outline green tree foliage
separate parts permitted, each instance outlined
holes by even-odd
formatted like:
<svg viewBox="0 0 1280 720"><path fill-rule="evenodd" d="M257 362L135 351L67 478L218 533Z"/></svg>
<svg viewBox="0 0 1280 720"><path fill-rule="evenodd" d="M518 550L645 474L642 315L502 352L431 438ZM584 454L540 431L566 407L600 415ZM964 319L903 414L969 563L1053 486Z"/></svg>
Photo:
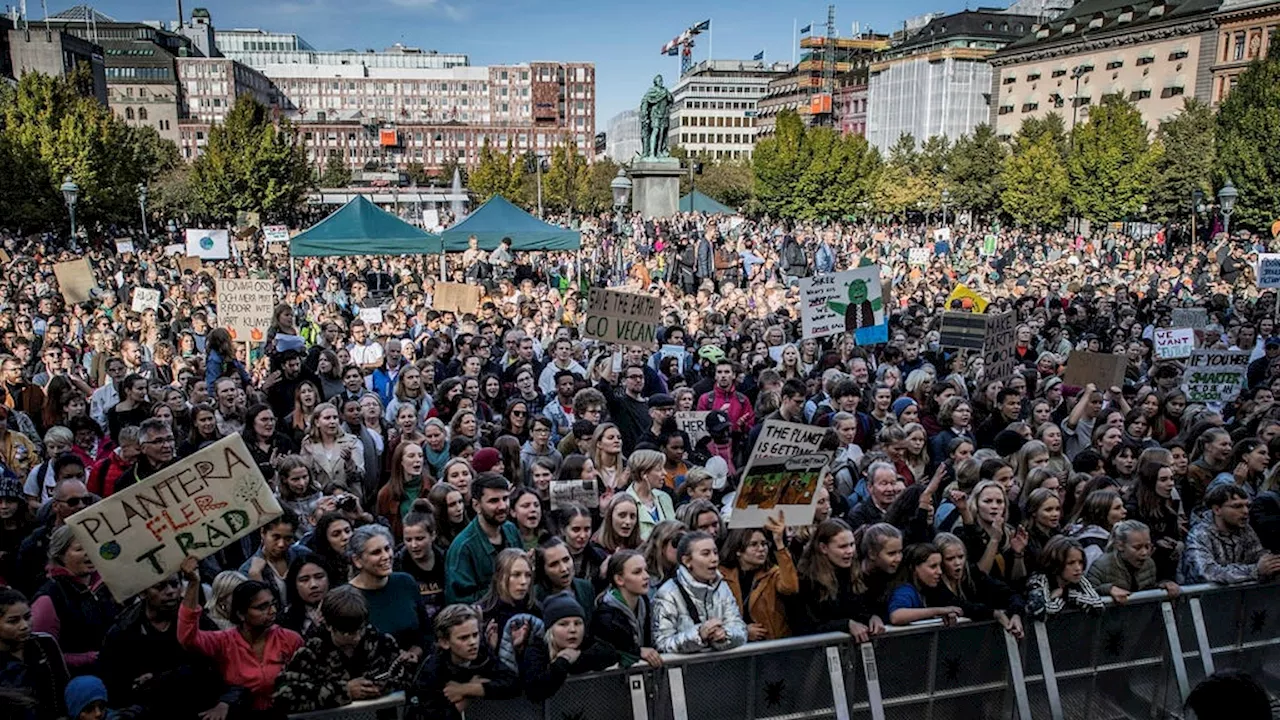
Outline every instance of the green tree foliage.
<svg viewBox="0 0 1280 720"><path fill-rule="evenodd" d="M696 179L697 189L716 200L734 209L746 206L752 201L754 189L754 177L750 161L743 159L737 160L720 160L704 166L703 175Z"/></svg>
<svg viewBox="0 0 1280 720"><path fill-rule="evenodd" d="M1173 116L1162 121L1157 132L1157 139L1161 152L1155 168L1155 179L1149 202L1152 216L1163 219L1185 217L1189 213L1193 191L1200 190L1207 196L1212 196L1212 174L1215 161L1215 122L1212 110L1207 104L1194 98L1185 98L1183 109Z"/></svg>
<svg viewBox="0 0 1280 720"><path fill-rule="evenodd" d="M990 125L982 124L975 128L972 134L963 136L954 145L946 172L947 186L951 194L951 203L955 208L969 210L980 216L987 216L997 211L1000 205L1003 180L1001 173L1007 153Z"/></svg>
<svg viewBox="0 0 1280 720"><path fill-rule="evenodd" d="M549 168L542 176L544 209L554 212L566 212L571 214L584 211L583 200L587 193L588 167L585 158L578 153L576 144L566 137L553 148Z"/></svg>
<svg viewBox="0 0 1280 720"><path fill-rule="evenodd" d="M334 151L329 153L324 167L318 182L319 186L325 188L344 188L350 185L353 175L339 152Z"/></svg>
<svg viewBox="0 0 1280 720"><path fill-rule="evenodd" d="M494 149L486 137L480 151L477 163L468 180L468 186L478 203L484 202L496 195L508 196L512 180L512 159L503 152Z"/></svg>
<svg viewBox="0 0 1280 720"><path fill-rule="evenodd" d="M81 226L110 222L136 222L138 215L138 183L147 183L178 163L176 148L149 128L130 128L107 109L79 91L87 71L82 69L65 78L27 72L14 87L0 91L0 167L4 167L0 187L10 186L18 192L4 192L0 205L6 212L1 222L18 227L45 229L64 226L66 213L59 187L68 175L81 187L76 216Z"/></svg>
<svg viewBox="0 0 1280 720"><path fill-rule="evenodd" d="M459 176L461 184L464 188L469 187L469 171L465 164L460 162L456 156L451 156L441 166L435 177L438 184L447 188L452 186L453 177L456 172Z"/></svg>
<svg viewBox="0 0 1280 720"><path fill-rule="evenodd" d="M1030 227L1056 226L1063 219L1069 184L1066 168L1059 153L1059 147L1053 133L1034 133L1034 139L1020 138L1013 153L1003 164L1001 198L1002 209L1019 225Z"/></svg>
<svg viewBox="0 0 1280 720"><path fill-rule="evenodd" d="M1040 117L1032 117L1024 119L1013 141L1014 149L1019 150L1034 144L1041 138L1048 135L1052 149L1064 164L1070 149L1067 137L1065 121L1060 113L1052 112Z"/></svg>
<svg viewBox="0 0 1280 720"><path fill-rule="evenodd" d="M778 116L774 135L757 143L750 167L754 174L754 199L762 210L773 216L808 220L840 218L857 212L859 205L870 200L880 168L879 154L860 136L842 136L828 128L805 128L798 115L788 110ZM703 191L727 205L738 207L753 200L745 191L746 166L722 162L712 166L734 182L717 195L715 183L707 183L712 189ZM699 187L703 188L704 180L699 180Z"/></svg>
<svg viewBox="0 0 1280 720"><path fill-rule="evenodd" d="M579 199L577 207L581 212L590 213L599 213L609 211L612 207L612 193L611 184L617 175L619 166L609 158L600 157L586 169L586 178L582 188L583 195Z"/></svg>
<svg viewBox="0 0 1280 720"><path fill-rule="evenodd" d="M297 212L312 184L312 175L302 140L288 120L273 121L267 108L248 95L241 95L222 124L215 124L210 128L207 146L193 164L193 181L205 211L215 220L230 220L239 211L257 211L265 222L288 220Z"/></svg>
<svg viewBox="0 0 1280 720"><path fill-rule="evenodd" d="M1088 121L1076 127L1071 138L1071 152L1067 163L1072 205L1081 216L1096 222L1114 221L1138 213L1146 201L1152 184L1154 167L1159 154L1148 141L1148 129L1136 107L1125 99L1109 95L1102 103L1091 110Z"/></svg>
<svg viewBox="0 0 1280 720"><path fill-rule="evenodd" d="M802 212L805 204L794 191L808 159L804 154L804 143L806 132L803 122L795 112L786 109L777 116L773 135L757 142L753 154L756 196L764 212L774 217L795 218Z"/></svg>
<svg viewBox="0 0 1280 720"><path fill-rule="evenodd" d="M1218 157L1217 178L1220 184L1230 179L1240 194L1232 222L1254 230L1268 227L1280 214L1280 77L1280 44L1273 39L1267 57L1253 62L1240 76L1237 84L1218 109L1216 136Z"/></svg>
<svg viewBox="0 0 1280 720"><path fill-rule="evenodd" d="M882 171L878 174L873 193L873 204L878 211L905 219L907 211L931 209L940 205L940 177L932 174L931 169L938 167L943 148L937 141L930 148L930 157L926 158L917 148L914 136L910 134L903 134L890 150L888 159Z"/></svg>

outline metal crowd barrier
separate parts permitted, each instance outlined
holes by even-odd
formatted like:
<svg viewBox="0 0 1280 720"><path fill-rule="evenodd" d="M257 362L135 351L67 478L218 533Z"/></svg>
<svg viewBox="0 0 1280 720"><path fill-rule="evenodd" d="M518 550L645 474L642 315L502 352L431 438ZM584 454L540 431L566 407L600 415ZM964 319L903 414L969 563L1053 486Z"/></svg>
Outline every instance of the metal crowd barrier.
<svg viewBox="0 0 1280 720"><path fill-rule="evenodd" d="M613 671L570 678L562 690L541 706L522 700L475 702L465 714L466 720L698 720L713 718L753 720L800 720L826 718L837 720L974 720L992 718L1063 720L1181 717L1185 698L1198 681L1218 669L1235 668L1249 672L1275 695L1280 695L1280 584L1255 584L1230 587L1203 585L1184 587L1180 596L1171 600L1163 590L1134 593L1124 606L1109 601L1101 614L1068 613L1026 625L1023 640L1016 640L993 621L944 627L937 621L889 630L872 642L856 645L847 634L835 633L753 643L727 652L664 656L664 667ZM293 717L299 720L373 720L402 702L384 700Z"/></svg>

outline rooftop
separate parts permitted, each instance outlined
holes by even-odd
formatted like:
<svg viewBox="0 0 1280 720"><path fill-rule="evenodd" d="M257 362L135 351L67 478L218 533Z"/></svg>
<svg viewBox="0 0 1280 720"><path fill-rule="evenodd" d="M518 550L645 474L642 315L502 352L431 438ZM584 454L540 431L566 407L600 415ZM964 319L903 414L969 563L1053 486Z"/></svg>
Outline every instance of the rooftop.
<svg viewBox="0 0 1280 720"><path fill-rule="evenodd" d="M1086 35L1091 39L1130 32L1148 27L1186 21L1216 11L1223 0L1082 0L1069 10L1051 21L1038 25L1035 30L1006 47L1001 54L1037 47L1068 44L1084 40Z"/></svg>
<svg viewBox="0 0 1280 720"><path fill-rule="evenodd" d="M100 12L88 5L82 4L73 6L63 11L46 17L51 20L60 20L90 23L113 23L117 22L115 19Z"/></svg>
<svg viewBox="0 0 1280 720"><path fill-rule="evenodd" d="M1002 10L984 8L977 10L969 10L934 18L918 30L910 34L904 42L891 50L894 54L961 38L969 38L989 40L1000 42L1014 42L1028 33L1037 19L1033 16L1010 14Z"/></svg>

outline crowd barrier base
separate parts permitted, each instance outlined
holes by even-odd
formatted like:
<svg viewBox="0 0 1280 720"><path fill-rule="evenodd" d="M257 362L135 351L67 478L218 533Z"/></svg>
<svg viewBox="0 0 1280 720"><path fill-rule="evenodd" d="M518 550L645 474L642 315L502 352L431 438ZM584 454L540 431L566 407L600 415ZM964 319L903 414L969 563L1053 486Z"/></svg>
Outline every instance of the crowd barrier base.
<svg viewBox="0 0 1280 720"><path fill-rule="evenodd" d="M611 671L570 678L560 692L542 705L523 700L475 702L465 714L466 720L693 720L720 718L739 720L989 720L1150 720L1182 717L1185 696L1204 676L1227 667L1249 672L1275 696L1280 693L1280 584L1252 584L1229 587L1206 585L1185 587L1176 599L1161 590L1136 593L1123 605L1109 601L1102 613L1068 613L1027 625L1023 639L1015 639L994 622L962 623L948 628L936 622L891 629L870 643L855 644L847 634L837 633L754 643L728 652L665 656L663 667ZM403 716L402 695L334 710L290 716L298 720L387 720Z"/></svg>

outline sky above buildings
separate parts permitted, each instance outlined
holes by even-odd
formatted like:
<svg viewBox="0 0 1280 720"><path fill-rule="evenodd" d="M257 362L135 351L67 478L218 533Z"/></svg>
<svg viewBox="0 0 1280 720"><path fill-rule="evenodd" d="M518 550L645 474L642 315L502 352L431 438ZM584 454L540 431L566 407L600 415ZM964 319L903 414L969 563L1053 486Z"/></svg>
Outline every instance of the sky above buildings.
<svg viewBox="0 0 1280 720"><path fill-rule="evenodd" d="M612 115L636 104L655 74L662 73L669 87L679 75L680 59L659 54L662 45L690 26L710 17L712 33L699 36L694 61L706 59L711 51L717 59L749 59L763 50L768 61L792 59L793 19L800 27L813 22L815 35L824 32L828 4L809 0L778 2L764 0L364 0L182 0L188 17L193 6L208 7L216 28L256 28L300 34L317 49L382 49L398 42L408 46L468 54L474 65L511 64L538 60L594 62L597 70L597 130L605 130ZM901 0L892 3L836 2L836 33L848 37L855 21L866 31L888 32L901 27L903 20L928 12L965 10L965 0ZM177 0L113 0L90 4L100 12L120 20L175 20ZM49 13L57 13L76 2L49 2ZM39 5L28 0L31 17L40 16Z"/></svg>

